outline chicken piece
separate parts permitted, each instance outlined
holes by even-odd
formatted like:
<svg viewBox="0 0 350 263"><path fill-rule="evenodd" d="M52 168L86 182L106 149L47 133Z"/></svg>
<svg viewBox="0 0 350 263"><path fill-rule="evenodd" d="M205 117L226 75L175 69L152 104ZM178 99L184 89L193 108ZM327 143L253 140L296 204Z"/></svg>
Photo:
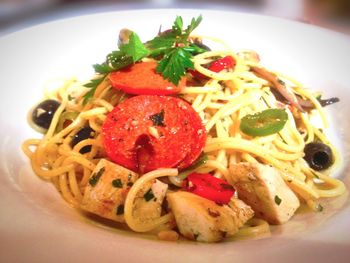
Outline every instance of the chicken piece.
<svg viewBox="0 0 350 263"><path fill-rule="evenodd" d="M138 175L132 171L109 161L105 159L101 159L97 165L91 176L88 184L86 187L81 205L82 209L103 217L119 222L125 222L123 214L124 212L124 205L127 194L130 188L137 179Z"/></svg>
<svg viewBox="0 0 350 263"><path fill-rule="evenodd" d="M242 201L233 198L229 205L219 205L212 201L189 192L182 191L167 193L167 200L171 209L174 214L177 226L181 234L189 239L206 242L214 242L219 241L226 237L233 236L245 222L251 218L254 214L253 210Z"/></svg>
<svg viewBox="0 0 350 263"><path fill-rule="evenodd" d="M278 170L273 167L257 163L238 163L230 166L230 182L236 189L238 194L238 198L242 200L254 210L256 216L265 220L272 224L282 224L288 221L293 215L300 205L299 199L287 185L279 174Z"/></svg>
<svg viewBox="0 0 350 263"><path fill-rule="evenodd" d="M166 194L168 187L168 185L156 179L154 182L150 182L141 190L139 192L134 200L133 215L138 221L142 222L146 222L160 217L162 210L162 204Z"/></svg>

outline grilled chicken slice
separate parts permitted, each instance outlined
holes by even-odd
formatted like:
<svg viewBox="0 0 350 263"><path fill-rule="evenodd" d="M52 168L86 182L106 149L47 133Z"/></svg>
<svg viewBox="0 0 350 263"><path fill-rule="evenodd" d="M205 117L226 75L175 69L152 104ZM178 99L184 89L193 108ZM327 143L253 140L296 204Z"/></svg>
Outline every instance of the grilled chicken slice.
<svg viewBox="0 0 350 263"><path fill-rule="evenodd" d="M137 174L127 169L105 159L101 159L92 174L84 194L81 206L82 209L100 216L106 218L119 222L125 222L123 214L124 210L124 203L128 192L133 183L137 180L138 176Z"/></svg>
<svg viewBox="0 0 350 263"><path fill-rule="evenodd" d="M133 215L138 221L142 222L146 222L160 217L162 210L162 204L167 192L168 185L157 179L144 185L146 186L141 190L140 190L135 199L134 204L133 211Z"/></svg>
<svg viewBox="0 0 350 263"><path fill-rule="evenodd" d="M288 221L294 214L300 204L299 200L293 192L286 184L280 175L277 169L263 164L239 163L230 166L230 183L236 188L239 198L252 207L256 216L261 218L267 221L271 224L282 224Z"/></svg>
<svg viewBox="0 0 350 263"><path fill-rule="evenodd" d="M246 221L252 217L254 213L251 208L242 201L237 199L232 199L229 205L223 205L221 206L212 201L191 193L183 191L168 193L167 196L167 200L170 208L174 214L177 226L181 234L189 239L206 242L214 242L219 241L226 237L233 236Z"/></svg>

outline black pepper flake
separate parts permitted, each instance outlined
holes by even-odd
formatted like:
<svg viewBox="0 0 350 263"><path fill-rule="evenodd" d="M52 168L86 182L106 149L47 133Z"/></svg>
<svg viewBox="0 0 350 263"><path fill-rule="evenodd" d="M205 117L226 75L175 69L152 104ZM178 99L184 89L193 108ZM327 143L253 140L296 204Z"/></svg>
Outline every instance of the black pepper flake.
<svg viewBox="0 0 350 263"><path fill-rule="evenodd" d="M154 195L151 188L144 194L144 198L147 202L154 198Z"/></svg>
<svg viewBox="0 0 350 263"><path fill-rule="evenodd" d="M164 127L165 126L164 121L164 111L162 108L161 112L155 114L150 116L150 118L152 121L154 126L160 126Z"/></svg>
<svg viewBox="0 0 350 263"><path fill-rule="evenodd" d="M127 185L128 187L132 187L133 185L133 183L132 182L128 182Z"/></svg>
<svg viewBox="0 0 350 263"><path fill-rule="evenodd" d="M120 188L124 187L123 186L123 184L121 180L121 179L114 179L112 182L113 187Z"/></svg>
<svg viewBox="0 0 350 263"><path fill-rule="evenodd" d="M280 205L282 201L282 199L277 195L276 194L274 200L277 205Z"/></svg>
<svg viewBox="0 0 350 263"><path fill-rule="evenodd" d="M116 214L119 215L125 214L124 213L124 205L119 205L116 210Z"/></svg>
<svg viewBox="0 0 350 263"><path fill-rule="evenodd" d="M98 182L98 181L105 171L105 167L101 168L98 172L93 174L89 180L89 184L92 186L95 186Z"/></svg>

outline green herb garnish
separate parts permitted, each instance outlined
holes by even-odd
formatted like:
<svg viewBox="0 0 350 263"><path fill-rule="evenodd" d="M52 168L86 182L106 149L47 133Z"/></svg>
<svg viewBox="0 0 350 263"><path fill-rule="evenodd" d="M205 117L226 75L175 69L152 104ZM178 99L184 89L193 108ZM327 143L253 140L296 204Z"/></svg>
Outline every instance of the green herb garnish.
<svg viewBox="0 0 350 263"><path fill-rule="evenodd" d="M97 64L93 65L97 77L84 86L90 89L84 96L83 104L86 104L93 96L98 85L103 82L109 73L119 70L135 63L146 57L156 58L158 61L157 72L163 75L164 78L177 85L182 77L186 74L187 69L194 69L192 59L195 54L205 52L205 50L190 42L189 37L193 30L198 27L202 19L202 15L196 18L192 18L191 23L184 29L183 24L183 20L181 16L177 16L173 24L172 29L160 34L146 43L142 43L139 37L135 32L131 32L128 43L120 43L119 50L114 51L107 55L106 61L101 64Z"/></svg>
<svg viewBox="0 0 350 263"><path fill-rule="evenodd" d="M164 121L164 111L163 108L160 112L150 116L150 118L152 121L154 126L163 126L163 127L165 126Z"/></svg>
<svg viewBox="0 0 350 263"><path fill-rule="evenodd" d="M120 188L124 187L123 186L123 184L121 180L121 179L114 179L112 182L113 187Z"/></svg>
<svg viewBox="0 0 350 263"><path fill-rule="evenodd" d="M105 171L105 167L101 168L98 172L93 174L89 180L89 184L92 186L95 186L98 182L98 181Z"/></svg>
<svg viewBox="0 0 350 263"><path fill-rule="evenodd" d="M152 189L151 188L144 194L144 198L147 202L154 198L154 195Z"/></svg>
<svg viewBox="0 0 350 263"><path fill-rule="evenodd" d="M276 194L274 200L277 205L280 205L282 201L282 199L277 195Z"/></svg>

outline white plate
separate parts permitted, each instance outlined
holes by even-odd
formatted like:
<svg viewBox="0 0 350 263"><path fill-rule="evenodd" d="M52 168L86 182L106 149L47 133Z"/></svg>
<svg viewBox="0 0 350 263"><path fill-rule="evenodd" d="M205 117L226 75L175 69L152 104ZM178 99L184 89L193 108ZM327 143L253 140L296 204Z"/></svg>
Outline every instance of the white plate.
<svg viewBox="0 0 350 263"><path fill-rule="evenodd" d="M116 48L118 32L123 26L137 31L143 40L148 40L157 33L160 23L165 28L170 26L176 15L182 15L186 21L202 12L204 19L197 33L221 38L229 42L234 49L244 48L253 49L259 52L264 64L294 77L311 88L323 90L327 96L339 96L342 102L330 107L334 131L332 139L342 151L345 165L338 174L350 190L349 157L350 129L349 124L350 102L350 40L343 35L307 25L275 18L227 12L196 10L139 10L82 16L40 25L7 35L0 39L0 88L1 92L0 167L0 257L3 262L25 261L40 262L72 261L85 262L178 262L283 262L347 262L350 257L350 204L347 196L337 199L326 206L324 212L316 214L299 214L291 221L282 227L273 228L272 237L256 240L248 240L217 244L179 243L160 242L90 222L65 203L51 185L37 178L33 173L27 160L20 149L21 142L30 136L40 137L28 127L26 120L27 111L41 96L46 79L77 74L87 77L93 73L91 65L102 61L107 53Z"/></svg>

